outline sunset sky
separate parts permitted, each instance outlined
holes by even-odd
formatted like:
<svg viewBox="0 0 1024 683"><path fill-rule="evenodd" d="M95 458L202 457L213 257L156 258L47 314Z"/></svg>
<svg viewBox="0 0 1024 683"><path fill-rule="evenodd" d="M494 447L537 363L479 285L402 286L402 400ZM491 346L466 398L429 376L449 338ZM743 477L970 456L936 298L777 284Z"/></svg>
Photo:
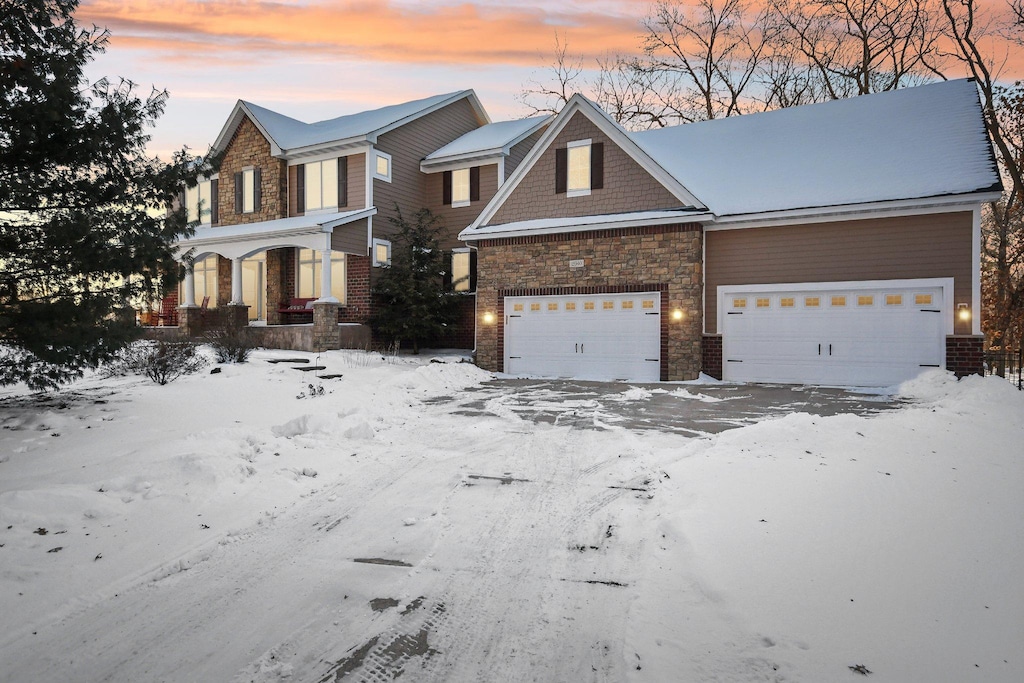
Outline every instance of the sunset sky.
<svg viewBox="0 0 1024 683"><path fill-rule="evenodd" d="M109 48L89 69L90 78L125 76L147 89L151 85L170 90L171 100L153 135L151 151L163 156L185 144L200 153L213 141L237 99L245 99L308 122L441 93L474 88L494 121L522 117L528 110L515 98L531 78L546 80L545 65L551 62L556 32L563 37L571 52L590 60L603 54L637 52L642 30L640 21L648 12L652 0L472 0L262 0L83 0L77 15L79 22L107 27L113 32ZM1019 78L1023 73L1011 66L1003 75Z"/></svg>

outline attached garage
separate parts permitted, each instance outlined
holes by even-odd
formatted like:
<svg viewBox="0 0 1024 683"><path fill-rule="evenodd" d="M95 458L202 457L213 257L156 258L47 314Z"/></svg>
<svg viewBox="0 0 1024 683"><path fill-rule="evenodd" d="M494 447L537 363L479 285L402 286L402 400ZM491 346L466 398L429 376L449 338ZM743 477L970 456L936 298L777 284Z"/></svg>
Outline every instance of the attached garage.
<svg viewBox="0 0 1024 683"><path fill-rule="evenodd" d="M547 377L570 377L593 380L626 380L642 382L659 382L661 363L661 292L555 296L512 296L504 298L504 369L511 375Z"/></svg>
<svg viewBox="0 0 1024 683"><path fill-rule="evenodd" d="M953 279L931 279L741 286L718 286L718 328L722 333L722 373L725 381L796 383L848 386L887 386L912 378L928 368L945 368L945 337L952 332Z"/></svg>

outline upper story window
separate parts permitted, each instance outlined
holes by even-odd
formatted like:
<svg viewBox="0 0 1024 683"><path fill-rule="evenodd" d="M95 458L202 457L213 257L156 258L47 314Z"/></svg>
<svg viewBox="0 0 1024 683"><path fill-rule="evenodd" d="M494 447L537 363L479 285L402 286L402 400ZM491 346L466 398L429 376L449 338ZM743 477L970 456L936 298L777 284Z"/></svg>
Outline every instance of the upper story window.
<svg viewBox="0 0 1024 683"><path fill-rule="evenodd" d="M468 206L474 201L480 201L480 167L473 167L443 172L443 190L442 205L449 205L454 208Z"/></svg>
<svg viewBox="0 0 1024 683"><path fill-rule="evenodd" d="M384 152L376 151L373 172L374 177L390 183L392 179L392 159L390 155Z"/></svg>
<svg viewBox="0 0 1024 683"><path fill-rule="evenodd" d="M201 224L209 224L218 222L217 197L217 179L200 181L195 187L187 188L185 192L185 203L188 222L192 223L197 221Z"/></svg>
<svg viewBox="0 0 1024 683"><path fill-rule="evenodd" d="M299 214L335 209L348 205L348 157L339 157L297 165L295 169L295 196L297 203L296 209Z"/></svg>
<svg viewBox="0 0 1024 683"><path fill-rule="evenodd" d="M248 168L234 174L235 188L235 213L241 214L258 212L261 208L261 173L259 168Z"/></svg>
<svg viewBox="0 0 1024 683"><path fill-rule="evenodd" d="M568 142L567 147L555 149L555 191L558 195L563 193L570 197L585 196L590 194L592 190L603 188L603 143L594 143L590 139Z"/></svg>

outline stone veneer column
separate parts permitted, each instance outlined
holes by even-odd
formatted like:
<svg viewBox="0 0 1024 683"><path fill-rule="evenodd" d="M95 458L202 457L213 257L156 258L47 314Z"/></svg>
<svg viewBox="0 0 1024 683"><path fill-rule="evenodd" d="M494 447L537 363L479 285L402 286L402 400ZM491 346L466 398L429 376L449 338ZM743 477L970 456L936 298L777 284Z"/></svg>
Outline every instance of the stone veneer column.
<svg viewBox="0 0 1024 683"><path fill-rule="evenodd" d="M338 314L339 304L334 302L315 301L313 305L313 348L314 352L336 349L340 348L340 332L338 324Z"/></svg>
<svg viewBox="0 0 1024 683"><path fill-rule="evenodd" d="M238 304L232 303L222 307L221 323L225 330L235 330L248 327L248 312L249 306L245 304Z"/></svg>
<svg viewBox="0 0 1024 683"><path fill-rule="evenodd" d="M190 338L198 336L202 333L202 311L198 306L186 306L178 307L178 325L180 333L183 338Z"/></svg>

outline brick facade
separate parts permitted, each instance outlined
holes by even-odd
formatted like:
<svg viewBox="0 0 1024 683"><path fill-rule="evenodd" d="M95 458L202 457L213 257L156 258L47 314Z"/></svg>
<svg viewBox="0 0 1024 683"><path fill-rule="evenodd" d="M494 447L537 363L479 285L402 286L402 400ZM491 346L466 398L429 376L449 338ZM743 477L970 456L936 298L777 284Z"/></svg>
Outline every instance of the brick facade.
<svg viewBox="0 0 1024 683"><path fill-rule="evenodd" d="M712 377L721 380L723 376L723 341L721 335L704 335L702 339L702 372Z"/></svg>
<svg viewBox="0 0 1024 683"><path fill-rule="evenodd" d="M495 313L495 323L489 325L477 321L477 362L482 368L493 371L503 371L503 303L505 295L552 295L650 291L662 291L662 380L695 380L701 368L701 312L702 284L701 263L703 231L699 224L683 224L524 237L481 241L478 245L478 271L477 314ZM685 315L681 322L669 322L667 311L681 309ZM583 269L569 269L568 260L584 259Z"/></svg>
<svg viewBox="0 0 1024 683"><path fill-rule="evenodd" d="M349 254L346 258L346 296L345 305L340 308L338 315L339 322L352 323L365 323L370 313L371 305L370 291L371 287L370 276L371 267L370 258L366 256L357 256Z"/></svg>
<svg viewBox="0 0 1024 683"><path fill-rule="evenodd" d="M946 336L946 368L955 373L957 377L961 377L973 374L984 374L984 336L957 335L957 336Z"/></svg>

